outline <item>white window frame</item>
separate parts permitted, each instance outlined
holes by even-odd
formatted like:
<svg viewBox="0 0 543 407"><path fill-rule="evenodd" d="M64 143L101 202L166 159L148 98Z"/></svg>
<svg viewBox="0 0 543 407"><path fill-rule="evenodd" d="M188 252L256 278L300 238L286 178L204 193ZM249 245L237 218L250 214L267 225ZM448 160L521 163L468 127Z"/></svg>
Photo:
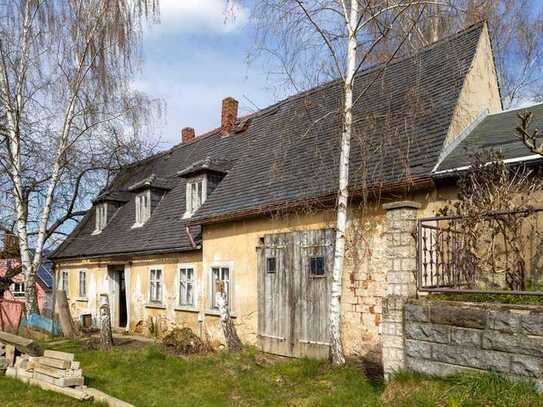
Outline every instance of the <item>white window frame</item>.
<svg viewBox="0 0 543 407"><path fill-rule="evenodd" d="M186 185L186 210L183 218L188 218L192 216L205 202L207 198L207 177L204 173L204 175L188 179ZM199 183L201 183L201 188L202 188L199 205L195 205L192 198L192 193L194 186Z"/></svg>
<svg viewBox="0 0 543 407"><path fill-rule="evenodd" d="M68 271L64 270L62 272L61 270L60 283L60 288L64 291L65 291L67 297L69 297L69 275Z"/></svg>
<svg viewBox="0 0 543 407"><path fill-rule="evenodd" d="M107 224L108 211L108 207L107 203L101 203L96 206L95 213L95 229L92 234L100 234L106 226Z"/></svg>
<svg viewBox="0 0 543 407"><path fill-rule="evenodd" d="M151 214L151 197L150 190L146 190L139 193L135 196L135 223L132 227L140 227L144 225L149 219ZM145 202L148 204L145 206Z"/></svg>
<svg viewBox="0 0 543 407"><path fill-rule="evenodd" d="M182 309L186 309L193 310L197 308L198 300L198 293L197 270L196 265L192 263L179 263L177 269L177 308ZM185 297L183 294L183 284L188 285L192 285L192 303L186 302L186 290L185 293ZM182 270L192 270L192 279L190 280L183 277Z"/></svg>
<svg viewBox="0 0 543 407"><path fill-rule="evenodd" d="M164 280L165 282L164 273L164 267L160 266L153 266L149 268L149 283L148 302L149 304L162 305L164 297ZM159 285L158 296L160 298L155 299L153 294L157 293L152 291L157 289L152 287L154 283L156 288L157 282ZM160 271L160 278L153 278L153 271Z"/></svg>
<svg viewBox="0 0 543 407"><path fill-rule="evenodd" d="M78 274L79 278L79 298L87 298L87 281L88 283L87 274L87 270L85 269L81 269ZM82 279L82 275L84 276L83 280ZM83 285L81 284L82 282L83 281ZM84 290L81 289L84 288Z"/></svg>
<svg viewBox="0 0 543 407"><path fill-rule="evenodd" d="M21 281L17 282L14 282L10 288L11 294L12 292L13 297L24 297L25 293L26 286L25 281Z"/></svg>
<svg viewBox="0 0 543 407"><path fill-rule="evenodd" d="M216 293L216 285L214 277L214 269L220 269L227 268L229 271L229 277L227 287L227 306L231 313L234 314L233 303L235 291L234 278L234 263L229 261L224 262L215 262L209 265L208 270L208 296L209 312L214 314L218 314L218 309L216 305L216 301L215 297Z"/></svg>

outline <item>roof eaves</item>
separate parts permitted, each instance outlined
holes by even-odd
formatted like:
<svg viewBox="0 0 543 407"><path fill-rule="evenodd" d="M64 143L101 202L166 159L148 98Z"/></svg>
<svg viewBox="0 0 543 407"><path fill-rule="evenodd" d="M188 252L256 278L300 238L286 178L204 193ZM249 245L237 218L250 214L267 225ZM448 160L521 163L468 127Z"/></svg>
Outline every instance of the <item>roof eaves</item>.
<svg viewBox="0 0 543 407"><path fill-rule="evenodd" d="M438 173L436 172L439 167L444 161L472 132L489 114L489 110L485 109L479 113L475 119L465 128L461 131L459 135L444 146L436 164L432 170L432 173Z"/></svg>

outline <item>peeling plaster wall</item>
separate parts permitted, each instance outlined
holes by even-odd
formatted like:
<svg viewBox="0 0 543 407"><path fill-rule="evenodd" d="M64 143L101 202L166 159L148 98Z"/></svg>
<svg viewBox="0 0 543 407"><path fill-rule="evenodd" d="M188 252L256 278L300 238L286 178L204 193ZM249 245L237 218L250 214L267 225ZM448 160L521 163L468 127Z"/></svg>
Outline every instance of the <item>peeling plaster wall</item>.
<svg viewBox="0 0 543 407"><path fill-rule="evenodd" d="M145 335L151 335L150 328L150 318L154 318L152 323L158 326L156 333L160 335L174 327L189 327L200 334L200 325L198 321L198 308L202 301L201 290L197 288L196 306L194 310L181 310L178 306L179 269L180 265L193 267L195 271L195 279L198 283L202 279L201 252L196 251L187 253L158 256L135 257L123 262L113 259L86 260L61 263L56 266L60 276L62 271L68 271L69 279L68 298L73 318L78 319L83 314L92 314L96 324L101 293L110 293L110 279L108 275L108 265L125 265L129 326L130 331ZM161 307L154 305L149 305L149 270L154 267L163 269L163 303ZM79 270L87 270L87 296L83 298L78 297L79 291Z"/></svg>

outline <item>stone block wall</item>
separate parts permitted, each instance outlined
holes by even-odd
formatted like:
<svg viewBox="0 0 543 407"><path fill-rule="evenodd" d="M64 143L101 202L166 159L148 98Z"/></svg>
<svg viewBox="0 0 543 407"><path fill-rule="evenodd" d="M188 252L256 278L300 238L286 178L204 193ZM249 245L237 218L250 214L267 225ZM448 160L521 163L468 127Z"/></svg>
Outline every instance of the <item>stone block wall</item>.
<svg viewBox="0 0 543 407"><path fill-rule="evenodd" d="M405 369L442 376L460 372L491 370L511 377L532 379L543 389L543 306L519 306L515 305L411 300L405 304L403 313ZM391 350L396 353L396 347Z"/></svg>

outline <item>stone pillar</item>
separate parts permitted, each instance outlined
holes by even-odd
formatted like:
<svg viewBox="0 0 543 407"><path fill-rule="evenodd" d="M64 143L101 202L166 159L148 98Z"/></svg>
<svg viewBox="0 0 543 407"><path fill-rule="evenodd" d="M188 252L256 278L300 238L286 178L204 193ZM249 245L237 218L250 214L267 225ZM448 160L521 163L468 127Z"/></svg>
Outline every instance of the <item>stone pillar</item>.
<svg viewBox="0 0 543 407"><path fill-rule="evenodd" d="M386 253L387 261L385 297L383 301L383 322L382 326L383 348L383 366L386 379L393 372L405 368L403 308L408 298L416 295L416 239L414 233L416 229L416 213L421 206L418 202L406 201L384 204L383 206L386 211Z"/></svg>

